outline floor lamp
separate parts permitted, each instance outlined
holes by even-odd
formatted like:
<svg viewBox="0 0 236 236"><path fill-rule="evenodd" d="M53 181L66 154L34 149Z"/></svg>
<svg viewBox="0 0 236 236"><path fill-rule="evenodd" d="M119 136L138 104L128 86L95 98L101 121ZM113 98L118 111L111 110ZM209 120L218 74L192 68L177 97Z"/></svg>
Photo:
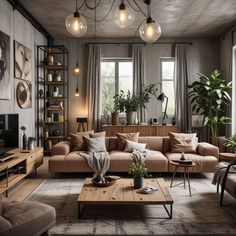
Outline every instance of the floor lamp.
<svg viewBox="0 0 236 236"><path fill-rule="evenodd" d="M162 121L162 125L166 125L166 119L165 121L167 114L166 114L168 102L168 97L162 92L157 98L157 100L161 101L163 103L166 97L166 102L165 106L164 115Z"/></svg>

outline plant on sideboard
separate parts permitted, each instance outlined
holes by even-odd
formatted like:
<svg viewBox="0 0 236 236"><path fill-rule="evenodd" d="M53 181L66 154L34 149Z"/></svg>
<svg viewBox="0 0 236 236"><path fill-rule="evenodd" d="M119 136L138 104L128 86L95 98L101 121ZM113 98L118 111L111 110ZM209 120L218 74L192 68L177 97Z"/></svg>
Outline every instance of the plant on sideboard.
<svg viewBox="0 0 236 236"><path fill-rule="evenodd" d="M225 108L231 100L229 93L231 89L231 82L221 79L221 72L216 69L208 76L198 72L199 77L199 81L192 82L192 85L188 86L191 90L188 94L190 101L192 105L192 110L203 115L204 115L203 125L210 127L211 131L211 135L214 137L218 136L219 126L229 123L230 119L224 115Z"/></svg>
<svg viewBox="0 0 236 236"><path fill-rule="evenodd" d="M29 137L28 140L28 150L34 150L36 138L34 137Z"/></svg>
<svg viewBox="0 0 236 236"><path fill-rule="evenodd" d="M114 104L119 108L120 112L126 112L127 118L127 123L130 124L134 124L135 115L137 111L141 108L146 108L146 105L150 100L157 90L156 88L156 84L150 84L144 88L144 90L136 94L131 92L130 90L127 91L127 95L123 90L120 90L120 93L115 95L114 98Z"/></svg>
<svg viewBox="0 0 236 236"><path fill-rule="evenodd" d="M224 145L227 147L229 147L233 153L236 153L236 134L233 135L227 139L226 140Z"/></svg>
<svg viewBox="0 0 236 236"><path fill-rule="evenodd" d="M119 121L118 119L119 117L119 107L117 102L115 98L114 99L114 103L113 107L112 107L108 105L106 106L106 110L108 110L111 114L111 124L114 125L118 125Z"/></svg>

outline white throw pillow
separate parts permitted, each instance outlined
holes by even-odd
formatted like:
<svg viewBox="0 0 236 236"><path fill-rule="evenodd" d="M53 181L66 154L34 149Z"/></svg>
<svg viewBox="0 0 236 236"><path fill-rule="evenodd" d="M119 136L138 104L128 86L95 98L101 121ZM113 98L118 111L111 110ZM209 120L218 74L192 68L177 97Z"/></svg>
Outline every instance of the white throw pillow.
<svg viewBox="0 0 236 236"><path fill-rule="evenodd" d="M127 140L126 141L126 145L124 151L127 152L132 152L136 150L137 151L141 151L145 150L146 144L144 143L139 143Z"/></svg>

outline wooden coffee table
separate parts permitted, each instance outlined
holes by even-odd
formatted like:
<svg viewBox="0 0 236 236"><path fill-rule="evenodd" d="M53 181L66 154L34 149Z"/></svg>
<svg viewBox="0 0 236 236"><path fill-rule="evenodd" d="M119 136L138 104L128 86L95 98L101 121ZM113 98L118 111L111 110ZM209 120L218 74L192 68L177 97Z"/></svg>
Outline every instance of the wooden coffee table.
<svg viewBox="0 0 236 236"><path fill-rule="evenodd" d="M118 179L113 186L105 187L97 187L93 185L90 178L86 178L82 189L77 201L78 201L78 217L81 218L83 213L84 207L86 205L97 205L108 204L112 205L117 204L124 205L128 204L129 205L163 205L168 215L168 218L172 219L172 211L173 199L163 178L153 179L144 179L144 186L150 185L158 188L158 190L154 192L148 194L138 193L136 189L133 188L133 179ZM166 205L169 205L169 209L168 209Z"/></svg>

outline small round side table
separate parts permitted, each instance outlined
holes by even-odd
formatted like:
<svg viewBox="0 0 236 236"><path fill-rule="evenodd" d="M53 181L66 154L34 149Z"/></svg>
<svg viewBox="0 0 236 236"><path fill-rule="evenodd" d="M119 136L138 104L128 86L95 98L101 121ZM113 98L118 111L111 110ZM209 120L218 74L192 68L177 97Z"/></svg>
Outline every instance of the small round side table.
<svg viewBox="0 0 236 236"><path fill-rule="evenodd" d="M170 186L171 189L173 182L175 178L176 173L179 167L180 168L184 168L184 189L185 187L186 175L187 177L189 191L190 197L191 195L191 188L190 184L189 169L194 167L196 165L195 163L189 164L181 164L178 162L170 161L169 163L175 167L173 175Z"/></svg>
<svg viewBox="0 0 236 236"><path fill-rule="evenodd" d="M236 160L236 153L228 153L224 152L226 153L219 153L219 161L229 161Z"/></svg>

